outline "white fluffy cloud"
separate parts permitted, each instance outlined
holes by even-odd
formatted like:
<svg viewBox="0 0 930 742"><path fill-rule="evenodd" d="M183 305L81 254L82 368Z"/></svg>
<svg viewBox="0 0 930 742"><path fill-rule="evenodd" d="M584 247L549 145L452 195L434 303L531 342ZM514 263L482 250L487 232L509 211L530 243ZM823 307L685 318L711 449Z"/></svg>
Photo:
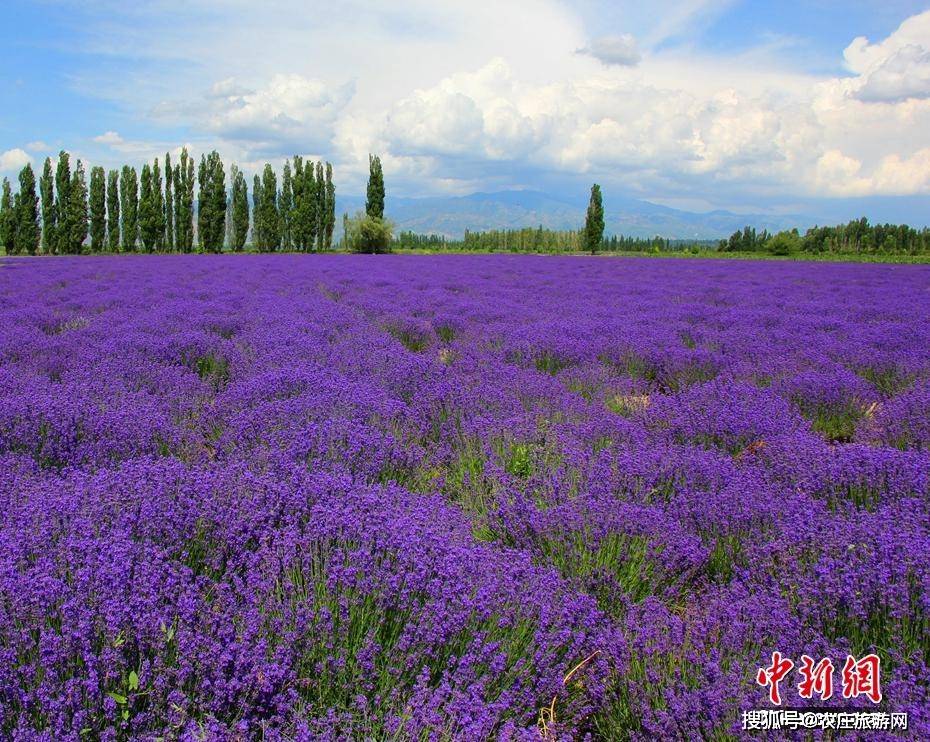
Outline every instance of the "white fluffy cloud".
<svg viewBox="0 0 930 742"><path fill-rule="evenodd" d="M29 155L23 148L14 148L0 153L0 171L18 171L32 160Z"/></svg>

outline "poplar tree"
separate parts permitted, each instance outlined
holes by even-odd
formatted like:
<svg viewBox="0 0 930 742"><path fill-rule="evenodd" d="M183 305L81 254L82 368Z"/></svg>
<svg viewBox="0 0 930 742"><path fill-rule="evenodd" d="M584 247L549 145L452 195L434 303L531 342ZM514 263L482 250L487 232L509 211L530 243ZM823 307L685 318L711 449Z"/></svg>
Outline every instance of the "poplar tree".
<svg viewBox="0 0 930 742"><path fill-rule="evenodd" d="M198 202L198 236L201 249L220 253L223 247L225 228L226 204L225 173L220 155L215 150L206 156L202 156L198 172L199 193Z"/></svg>
<svg viewBox="0 0 930 742"><path fill-rule="evenodd" d="M72 177L68 203L69 249L70 254L80 254L88 234L88 192L84 166L81 160L78 160Z"/></svg>
<svg viewBox="0 0 930 742"><path fill-rule="evenodd" d="M92 251L97 252L103 251L106 239L106 175L103 167L96 166L91 169L90 192L90 227L91 247Z"/></svg>
<svg viewBox="0 0 930 742"><path fill-rule="evenodd" d="M366 214L369 216L382 219L384 215L384 209L385 191L381 161L379 157L374 155L369 155L370 165L370 172L367 189Z"/></svg>
<svg viewBox="0 0 930 742"><path fill-rule="evenodd" d="M165 199L162 178L158 158L155 158L152 172L153 204L154 208L155 230L155 250L162 253L165 249L165 230L166 226L165 213Z"/></svg>
<svg viewBox="0 0 930 742"><path fill-rule="evenodd" d="M135 251L138 235L138 211L139 207L138 194L138 177L135 169L127 165L123 167L120 183L120 208L122 215L122 251L131 252Z"/></svg>
<svg viewBox="0 0 930 742"><path fill-rule="evenodd" d="M315 244L317 224L317 198L315 174L313 162L303 162L302 158L295 156L294 183L294 225L292 229L294 241L298 248L303 251L309 251L313 249Z"/></svg>
<svg viewBox="0 0 930 742"><path fill-rule="evenodd" d="M168 251L176 250L174 222L174 203L173 186L174 174L171 163L170 157L170 153L166 152L165 159L165 194L164 213L166 229L165 230L165 244Z"/></svg>
<svg viewBox="0 0 930 742"><path fill-rule="evenodd" d="M56 241L56 224L57 218L54 190L54 177L51 160L47 157L44 164L43 173L40 180L40 191L42 203L42 248L44 253L50 254L55 251Z"/></svg>
<svg viewBox="0 0 930 742"><path fill-rule="evenodd" d="M155 249L156 236L155 202L154 204L152 171L149 164L145 163L142 168L140 179L140 189L138 215L139 225L139 233L143 247L147 252L151 252Z"/></svg>
<svg viewBox="0 0 930 742"><path fill-rule="evenodd" d="M110 170L108 174L106 199L107 205L107 231L108 247L111 252L118 252L120 247L120 205L119 182L119 174L117 170Z"/></svg>
<svg viewBox="0 0 930 742"><path fill-rule="evenodd" d="M335 224L335 186L332 178L333 172L331 163L327 162L326 167L325 185L326 193L326 197L325 201L326 207L325 237L324 246L329 250L332 246L332 241Z"/></svg>
<svg viewBox="0 0 930 742"><path fill-rule="evenodd" d="M247 185L243 174L236 165L232 165L231 170L232 191L231 200L231 247L237 252L241 252L247 240L249 227L249 209Z"/></svg>
<svg viewBox="0 0 930 742"><path fill-rule="evenodd" d="M593 254L599 250L602 244L605 224L601 190L599 184L594 184L591 189L590 201L587 211L584 232L585 247Z"/></svg>
<svg viewBox="0 0 930 742"><path fill-rule="evenodd" d="M54 234L55 238L53 253L60 254L68 252L71 231L70 222L70 207L69 202L71 186L70 154L63 150L59 154L55 181L57 197L55 211L56 215L55 219L56 225Z"/></svg>
<svg viewBox="0 0 930 742"><path fill-rule="evenodd" d="M293 193L293 182L290 164L289 162L285 162L283 170L281 192L279 200L280 229L281 247L283 251L288 251L293 250L292 220L294 200Z"/></svg>
<svg viewBox="0 0 930 742"><path fill-rule="evenodd" d="M327 220L327 209L326 188L323 164L322 162L317 162L316 167L315 190L316 188L316 206L317 222L316 226L317 240L317 250L322 252L325 242L325 236Z"/></svg>
<svg viewBox="0 0 930 742"><path fill-rule="evenodd" d="M16 216L10 183L8 178L4 178L2 186L2 196L0 196L0 245L6 254L10 255L14 254L15 248L15 236Z"/></svg>
<svg viewBox="0 0 930 742"><path fill-rule="evenodd" d="M40 242L39 201L36 191L36 180L31 164L27 163L18 176L20 188L15 201L15 231L13 248L15 253L35 255Z"/></svg>
<svg viewBox="0 0 930 742"><path fill-rule="evenodd" d="M261 209L262 243L259 247L269 251L275 251L279 244L279 236L280 218L278 208L277 178L271 165L266 163L263 171L261 185Z"/></svg>
<svg viewBox="0 0 930 742"><path fill-rule="evenodd" d="M193 248L194 188L194 164L185 147L181 152L180 163L176 168L174 176L176 216L175 220L176 240L179 250L183 252L191 252Z"/></svg>
<svg viewBox="0 0 930 742"><path fill-rule="evenodd" d="M256 173L253 177L253 191L252 195L253 205L253 230L252 235L253 245L260 251L264 251L264 228L262 222L262 185L260 176Z"/></svg>

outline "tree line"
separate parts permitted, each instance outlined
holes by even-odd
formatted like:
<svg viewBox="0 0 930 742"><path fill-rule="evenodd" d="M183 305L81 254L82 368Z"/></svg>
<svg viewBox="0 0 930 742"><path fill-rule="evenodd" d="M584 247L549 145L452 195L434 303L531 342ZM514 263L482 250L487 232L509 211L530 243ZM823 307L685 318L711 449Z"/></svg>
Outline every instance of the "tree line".
<svg viewBox="0 0 930 742"><path fill-rule="evenodd" d="M335 188L331 163L314 162L295 156L284 164L280 189L274 169L269 163L253 179L251 206L245 176L234 163L230 169L229 190L222 157L215 151L202 155L197 166L185 147L174 165L166 152L163 168L158 159L143 165L140 172L128 165L106 172L101 166L91 168L88 186L84 164L78 159L72 171L70 153L61 150L55 167L47 157L38 185L30 163L19 172L19 190L14 196L9 179L4 179L0 196L0 244L7 255L78 254L85 252L193 252L195 243L201 252L243 251L251 233L253 246L262 251L317 251L331 248L335 223Z"/></svg>
<svg viewBox="0 0 930 742"><path fill-rule="evenodd" d="M801 235L797 229L771 234L764 230L760 233L748 226L732 234L729 239L720 241L719 250L729 252L766 252L779 255L786 255L794 253L864 255L917 255L930 254L930 229L924 228L919 230L907 225L881 224L873 225L865 217L836 226L814 226Z"/></svg>

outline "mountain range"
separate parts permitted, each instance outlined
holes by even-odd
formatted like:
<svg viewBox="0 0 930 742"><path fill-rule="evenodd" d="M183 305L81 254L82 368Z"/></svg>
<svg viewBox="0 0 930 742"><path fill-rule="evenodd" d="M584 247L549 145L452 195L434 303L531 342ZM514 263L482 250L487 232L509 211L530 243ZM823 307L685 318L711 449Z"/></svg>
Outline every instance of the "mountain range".
<svg viewBox="0 0 930 742"><path fill-rule="evenodd" d="M466 230L473 231L541 226L556 230L579 229L584 223L587 199L573 199L530 190L513 190L490 193L474 193L466 196L408 197L386 197L385 214L396 226L396 230L460 238ZM747 225L771 231L809 226L814 222L809 217L794 215L739 214L721 210L702 213L681 210L633 198L611 198L605 201L605 230L607 234L641 237L659 236L671 239L711 240L726 237ZM364 209L364 196L337 197L337 214L353 213Z"/></svg>

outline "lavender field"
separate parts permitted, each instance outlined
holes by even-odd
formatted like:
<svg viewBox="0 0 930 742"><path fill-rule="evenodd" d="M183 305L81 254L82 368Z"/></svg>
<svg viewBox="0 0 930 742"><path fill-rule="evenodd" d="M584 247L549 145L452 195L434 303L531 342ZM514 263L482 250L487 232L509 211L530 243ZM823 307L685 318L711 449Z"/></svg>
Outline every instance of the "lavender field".
<svg viewBox="0 0 930 742"><path fill-rule="evenodd" d="M756 676L773 655L831 657L839 669L847 655L880 657L883 699L801 699L794 671L780 685L784 704L908 712L910 737L930 739L930 267L494 256L192 256L6 260L0 275L0 737L18 739L637 739L741 738L741 711L771 706Z"/></svg>

